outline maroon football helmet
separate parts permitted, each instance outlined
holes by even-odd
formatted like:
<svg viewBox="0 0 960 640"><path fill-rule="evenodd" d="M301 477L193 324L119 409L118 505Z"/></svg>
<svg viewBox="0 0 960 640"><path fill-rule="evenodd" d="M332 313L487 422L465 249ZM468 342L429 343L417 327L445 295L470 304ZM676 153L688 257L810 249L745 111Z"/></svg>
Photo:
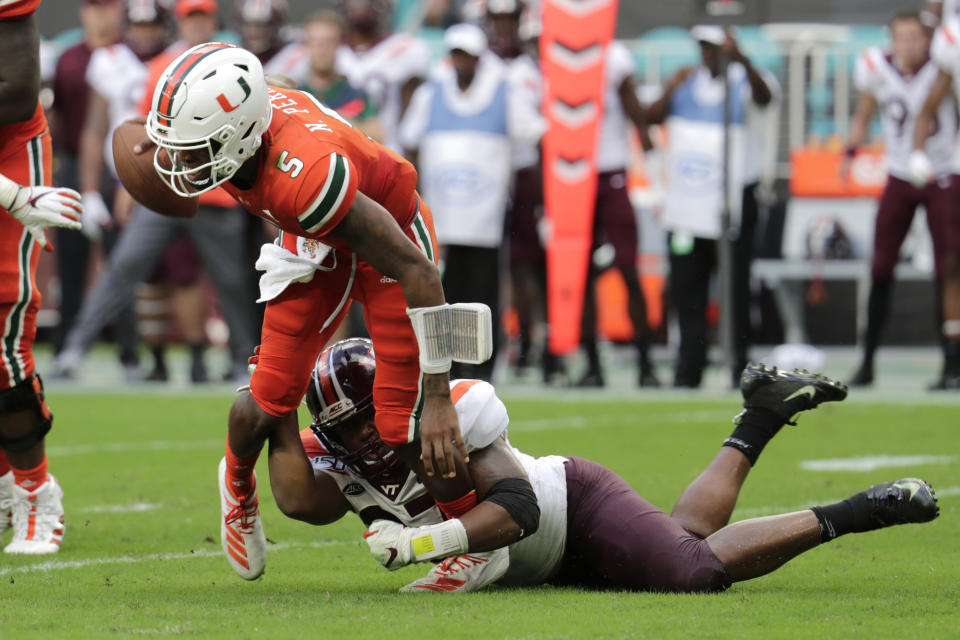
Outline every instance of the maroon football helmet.
<svg viewBox="0 0 960 640"><path fill-rule="evenodd" d="M346 446L343 434L361 427L374 418L373 391L375 372L375 357L372 342L364 338L347 338L326 348L317 359L306 395L307 404L314 421L311 428L324 447L357 474L366 477L373 477L389 473L399 461L397 454L381 441L377 435L352 451Z"/></svg>

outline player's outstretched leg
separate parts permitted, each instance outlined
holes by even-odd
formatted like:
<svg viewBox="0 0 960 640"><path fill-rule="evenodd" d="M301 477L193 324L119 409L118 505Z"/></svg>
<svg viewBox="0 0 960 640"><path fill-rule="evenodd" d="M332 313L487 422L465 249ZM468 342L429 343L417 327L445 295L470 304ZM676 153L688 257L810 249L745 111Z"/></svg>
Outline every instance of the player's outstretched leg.
<svg viewBox="0 0 960 640"><path fill-rule="evenodd" d="M929 522L940 514L932 486L921 479L908 478L876 485L845 500L831 505L815 507L809 510L741 521L721 529L706 539L711 549L724 566L731 581L736 582L758 577L775 570L800 553L847 533L863 532L900 524Z"/></svg>
<svg viewBox="0 0 960 640"><path fill-rule="evenodd" d="M734 419L737 426L709 466L688 487L674 506L671 516L689 531L703 537L708 536L727 524L734 508L742 485L766 444L777 434L784 424L794 424L791 419L799 412L813 408L824 402L843 400L846 396L846 386L827 377L802 370L783 371L757 363L749 363L741 374L741 389L744 400L744 410Z"/></svg>

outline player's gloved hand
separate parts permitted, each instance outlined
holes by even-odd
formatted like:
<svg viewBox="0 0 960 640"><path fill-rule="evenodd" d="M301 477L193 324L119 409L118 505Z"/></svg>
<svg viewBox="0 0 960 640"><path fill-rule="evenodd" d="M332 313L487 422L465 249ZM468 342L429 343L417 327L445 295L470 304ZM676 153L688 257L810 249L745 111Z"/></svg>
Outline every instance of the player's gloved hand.
<svg viewBox="0 0 960 640"><path fill-rule="evenodd" d="M388 570L394 570L407 565L414 561L414 556L411 541L413 529L388 520L374 520L363 535L372 555Z"/></svg>
<svg viewBox="0 0 960 640"><path fill-rule="evenodd" d="M71 189L40 186L22 186L10 180L5 176L0 175L0 205L21 222L40 245L46 249L49 245L45 237L44 230L45 226L58 226L75 230L81 227L80 219L83 209L80 194Z"/></svg>
<svg viewBox="0 0 960 640"><path fill-rule="evenodd" d="M81 232L91 241L100 241L103 229L112 227L113 219L101 195L98 191L85 191L82 195L82 201L84 209L84 214L82 220Z"/></svg>
<svg viewBox="0 0 960 640"><path fill-rule="evenodd" d="M430 561L467 552L469 545L466 531L461 521L455 518L438 524L415 527L405 527L389 520L377 520L371 523L367 531L363 534L372 554L386 569L393 570L411 563Z"/></svg>
<svg viewBox="0 0 960 640"><path fill-rule="evenodd" d="M920 150L913 150L908 157L908 170L910 182L917 188L922 188L935 179L933 165L924 151Z"/></svg>

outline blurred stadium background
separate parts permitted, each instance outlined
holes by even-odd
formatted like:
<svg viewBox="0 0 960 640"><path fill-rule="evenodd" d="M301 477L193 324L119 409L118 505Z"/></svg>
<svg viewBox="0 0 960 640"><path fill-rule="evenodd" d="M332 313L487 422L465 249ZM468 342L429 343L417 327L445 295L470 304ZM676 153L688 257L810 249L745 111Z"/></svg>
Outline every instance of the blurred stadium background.
<svg viewBox="0 0 960 640"><path fill-rule="evenodd" d="M863 329L869 282L868 268L876 198L885 183L879 119L872 121L870 143L857 160L850 183L840 182L837 172L856 98L851 81L856 56L870 46L888 46L889 36L886 24L893 12L922 5L921 1L813 0L806 2L681 0L667 3L620 2L616 36L626 44L635 58L639 91L656 88L680 68L699 63L699 50L687 31L691 25L708 22L736 25L740 46L757 67L774 73L784 90L768 140L768 165L761 187L765 216L759 235L753 281L753 314L755 357L767 355L769 347L783 343L809 343L819 347L854 346ZM885 344L917 347L921 350L888 356L928 365L928 377L935 376L937 338L931 289L932 253L922 216L918 216L903 249L891 319L886 328ZM648 318L662 345L675 344L677 328L669 326L665 288L665 234L651 215L652 195L639 152L634 153L630 174L630 191L641 227L640 268L648 305ZM38 10L39 25L48 45L47 65L54 63L57 54L82 38L73 4L48 0ZM633 331L625 309L625 295L618 275L607 273L600 280L599 332L612 344L629 341ZM425 38L435 60L443 57L443 27L423 25L429 1L399 0L394 4L394 28ZM812 236L825 221L840 221L852 244L852 254L845 261L810 261ZM40 267L46 302L40 316L41 333L57 324L57 287L48 255ZM296 39L299 22L319 8L336 8L336 2L291 1L288 36ZM237 40L234 1L221 1L222 38ZM853 350L830 351L835 374L848 375L856 363ZM223 324L214 318L211 337L215 343L223 344ZM657 351L659 361L670 362L673 349L662 346ZM718 298L713 295L711 327L719 323ZM616 349L606 358L618 361Z"/></svg>

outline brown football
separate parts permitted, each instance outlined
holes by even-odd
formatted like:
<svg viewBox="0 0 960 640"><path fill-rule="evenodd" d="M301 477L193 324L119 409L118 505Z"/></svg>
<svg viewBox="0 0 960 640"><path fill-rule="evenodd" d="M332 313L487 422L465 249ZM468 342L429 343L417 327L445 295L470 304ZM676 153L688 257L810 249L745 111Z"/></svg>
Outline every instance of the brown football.
<svg viewBox="0 0 960 640"><path fill-rule="evenodd" d="M138 143L147 139L146 129L142 121L133 119L122 123L115 129L112 142L113 155L117 173L122 184L137 202L155 212L173 217L191 217L196 213L198 206L198 198L187 198L179 196L164 183L154 168L153 163L155 147L151 146L144 153L134 154L133 147Z"/></svg>

